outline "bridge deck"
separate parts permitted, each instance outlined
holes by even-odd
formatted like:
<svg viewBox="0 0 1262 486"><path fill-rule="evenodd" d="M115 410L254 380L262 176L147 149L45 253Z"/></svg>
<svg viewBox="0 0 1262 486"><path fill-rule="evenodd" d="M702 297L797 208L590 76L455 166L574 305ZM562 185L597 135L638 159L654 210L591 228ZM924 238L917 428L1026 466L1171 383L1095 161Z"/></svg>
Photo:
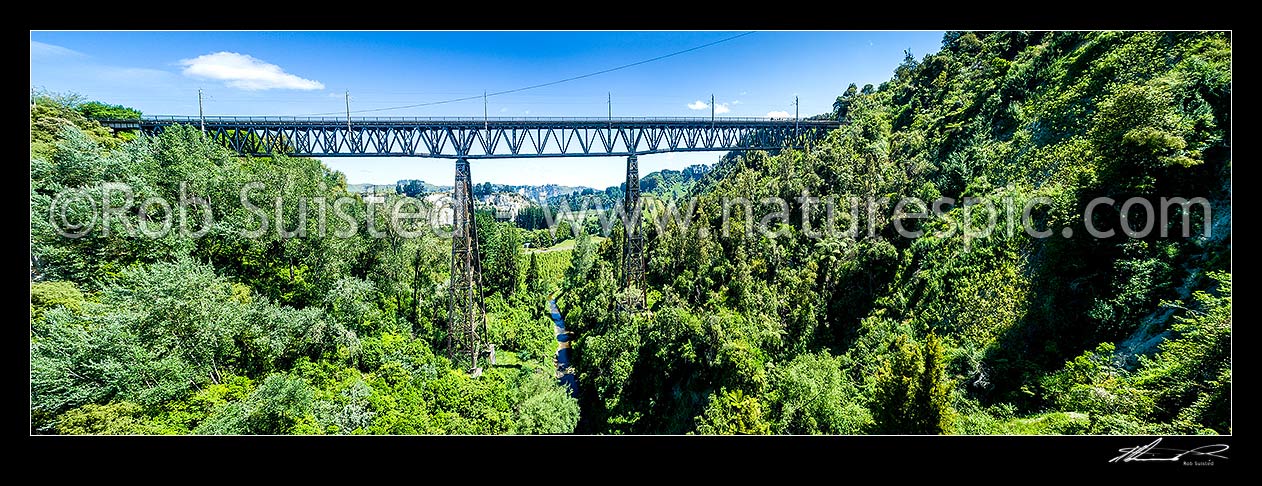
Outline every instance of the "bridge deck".
<svg viewBox="0 0 1262 486"><path fill-rule="evenodd" d="M136 130L153 135L175 124L202 127L211 136L242 155L267 155L282 153L298 156L332 157L343 156L411 156L449 158L491 158L611 156L687 151L765 150L801 146L808 140L819 138L839 125L838 121L727 117L705 118L554 118L550 117L502 118L447 117L439 118L375 117L336 118L270 117L223 117L151 116L136 120L102 120L101 124L116 130Z"/></svg>

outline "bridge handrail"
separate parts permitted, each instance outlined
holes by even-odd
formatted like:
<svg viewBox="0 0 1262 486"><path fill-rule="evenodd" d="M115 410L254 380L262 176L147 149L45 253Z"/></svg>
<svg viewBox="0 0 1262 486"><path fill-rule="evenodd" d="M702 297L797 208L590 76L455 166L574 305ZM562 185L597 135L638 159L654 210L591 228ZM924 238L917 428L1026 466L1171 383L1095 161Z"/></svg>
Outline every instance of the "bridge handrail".
<svg viewBox="0 0 1262 486"><path fill-rule="evenodd" d="M838 125L836 120L755 117L719 117L712 118L708 117L521 117L350 117L351 123L394 122L503 122L571 122L594 123L604 122L621 123L644 123L667 122L701 123L762 122L795 122L806 125ZM137 119L101 119L102 123L135 123L154 122L199 123L203 121L212 123L293 122L346 123L347 118L343 117L256 116L208 116L204 117L175 115L147 115Z"/></svg>

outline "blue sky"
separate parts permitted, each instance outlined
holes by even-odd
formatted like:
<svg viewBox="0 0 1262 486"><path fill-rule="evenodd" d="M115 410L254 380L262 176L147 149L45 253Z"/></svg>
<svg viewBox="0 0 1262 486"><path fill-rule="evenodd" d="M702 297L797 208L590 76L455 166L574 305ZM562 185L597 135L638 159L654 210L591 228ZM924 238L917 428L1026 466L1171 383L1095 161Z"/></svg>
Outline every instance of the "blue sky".
<svg viewBox="0 0 1262 486"><path fill-rule="evenodd" d="M204 90L206 115L305 115L345 111L344 91L350 90L352 110L373 109L464 97L554 81L648 59L731 37L740 32L31 32L31 86L139 108L146 114L197 115L197 89ZM668 58L609 73L536 89L492 97L487 101L490 116L607 116L607 95L612 95L614 116L710 116L709 97L714 94L718 116L765 116L772 112L793 113L793 96L800 97L802 117L825 112L849 83L876 84L888 79L907 48L918 58L939 48L942 32L760 32ZM623 158L597 158L473 161L473 179L497 183L584 185L603 188L623 181ZM454 176L450 160L407 158L328 158L325 165L345 173L350 183L389 183L409 177L447 185ZM371 113L364 116L482 116L484 104L479 100ZM642 173L716 161L721 152L648 155L640 158Z"/></svg>

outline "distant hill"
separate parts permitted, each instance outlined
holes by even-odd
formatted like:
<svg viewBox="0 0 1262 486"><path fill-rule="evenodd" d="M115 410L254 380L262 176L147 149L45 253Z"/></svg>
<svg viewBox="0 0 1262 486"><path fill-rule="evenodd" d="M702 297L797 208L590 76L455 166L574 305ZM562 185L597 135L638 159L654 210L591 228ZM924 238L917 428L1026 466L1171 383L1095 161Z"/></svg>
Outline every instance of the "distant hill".
<svg viewBox="0 0 1262 486"><path fill-rule="evenodd" d="M555 197L561 196L592 189L584 186L563 186L555 184L535 185L520 185L485 183L475 184L473 190L475 196L480 196L498 193L514 193L535 202L542 201Z"/></svg>
<svg viewBox="0 0 1262 486"><path fill-rule="evenodd" d="M475 196L483 196L501 193L513 193L531 201L537 202L551 198L592 189L584 186L563 186L555 184L535 185L518 185L485 183L473 184L473 192ZM437 185L416 179L398 180L395 184L348 184L348 191L355 193L371 192L376 193L395 193L416 196L433 193L448 192L452 190L452 185Z"/></svg>
<svg viewBox="0 0 1262 486"><path fill-rule="evenodd" d="M613 202L622 200L625 193L625 183L600 190L585 186L566 186L554 184L534 185L518 185L484 182L473 185L473 195L482 200L487 196L510 193L534 203L546 202L552 206L568 200L572 207L587 197L598 197L608 208ZM678 170L663 170L650 173L641 178L641 193L664 198L682 198L693 185L711 171L711 165L697 164ZM451 191L453 186L432 184L422 180L404 179L392 185L374 184L348 184L348 191L355 193L372 193L376 194L395 193L413 196Z"/></svg>
<svg viewBox="0 0 1262 486"><path fill-rule="evenodd" d="M640 182L641 193L662 198L674 199L684 197L692 187L712 170L712 166L704 164L696 164L679 171L667 169L650 173L641 177ZM579 191L548 199L547 203L554 206L567 203L573 208L579 207L581 202L588 198L597 198L602 207L609 208L621 200L625 194L625 183L614 186L610 186L603 190L584 188Z"/></svg>
<svg viewBox="0 0 1262 486"><path fill-rule="evenodd" d="M443 186L431 184L422 180L410 179L406 179L397 181L394 186L394 191L400 194L404 194L415 197L425 194L451 191L453 186Z"/></svg>
<svg viewBox="0 0 1262 486"><path fill-rule="evenodd" d="M697 164L685 168L681 171L663 170L651 173L641 178L640 185L641 192L664 198L676 198L683 197L691 187L711 170L710 165ZM625 189L625 183L620 187Z"/></svg>
<svg viewBox="0 0 1262 486"><path fill-rule="evenodd" d="M369 184L347 184L347 191L353 193L395 193L396 191L394 185Z"/></svg>

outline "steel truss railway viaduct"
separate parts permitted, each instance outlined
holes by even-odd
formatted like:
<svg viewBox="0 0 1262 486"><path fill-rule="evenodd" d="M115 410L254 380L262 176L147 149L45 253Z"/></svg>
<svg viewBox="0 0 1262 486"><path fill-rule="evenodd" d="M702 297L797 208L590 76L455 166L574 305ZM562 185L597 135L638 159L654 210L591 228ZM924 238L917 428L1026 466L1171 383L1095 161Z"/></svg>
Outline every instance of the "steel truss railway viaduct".
<svg viewBox="0 0 1262 486"><path fill-rule="evenodd" d="M187 117L165 116L128 120L102 120L102 124L115 130L130 130L152 135L177 124L199 127L204 133L241 155L264 156L281 153L301 157L418 157L454 159L453 224L448 350L451 357L474 372L487 335L481 285L481 268L474 219L470 159L618 156L626 156L625 229L623 284L629 297L625 307L633 311L644 306L645 284L644 243L638 216L628 214L640 205L638 155L672 152L771 150L802 147L807 141L818 139L839 125L838 121L754 118L352 118L246 117Z"/></svg>

